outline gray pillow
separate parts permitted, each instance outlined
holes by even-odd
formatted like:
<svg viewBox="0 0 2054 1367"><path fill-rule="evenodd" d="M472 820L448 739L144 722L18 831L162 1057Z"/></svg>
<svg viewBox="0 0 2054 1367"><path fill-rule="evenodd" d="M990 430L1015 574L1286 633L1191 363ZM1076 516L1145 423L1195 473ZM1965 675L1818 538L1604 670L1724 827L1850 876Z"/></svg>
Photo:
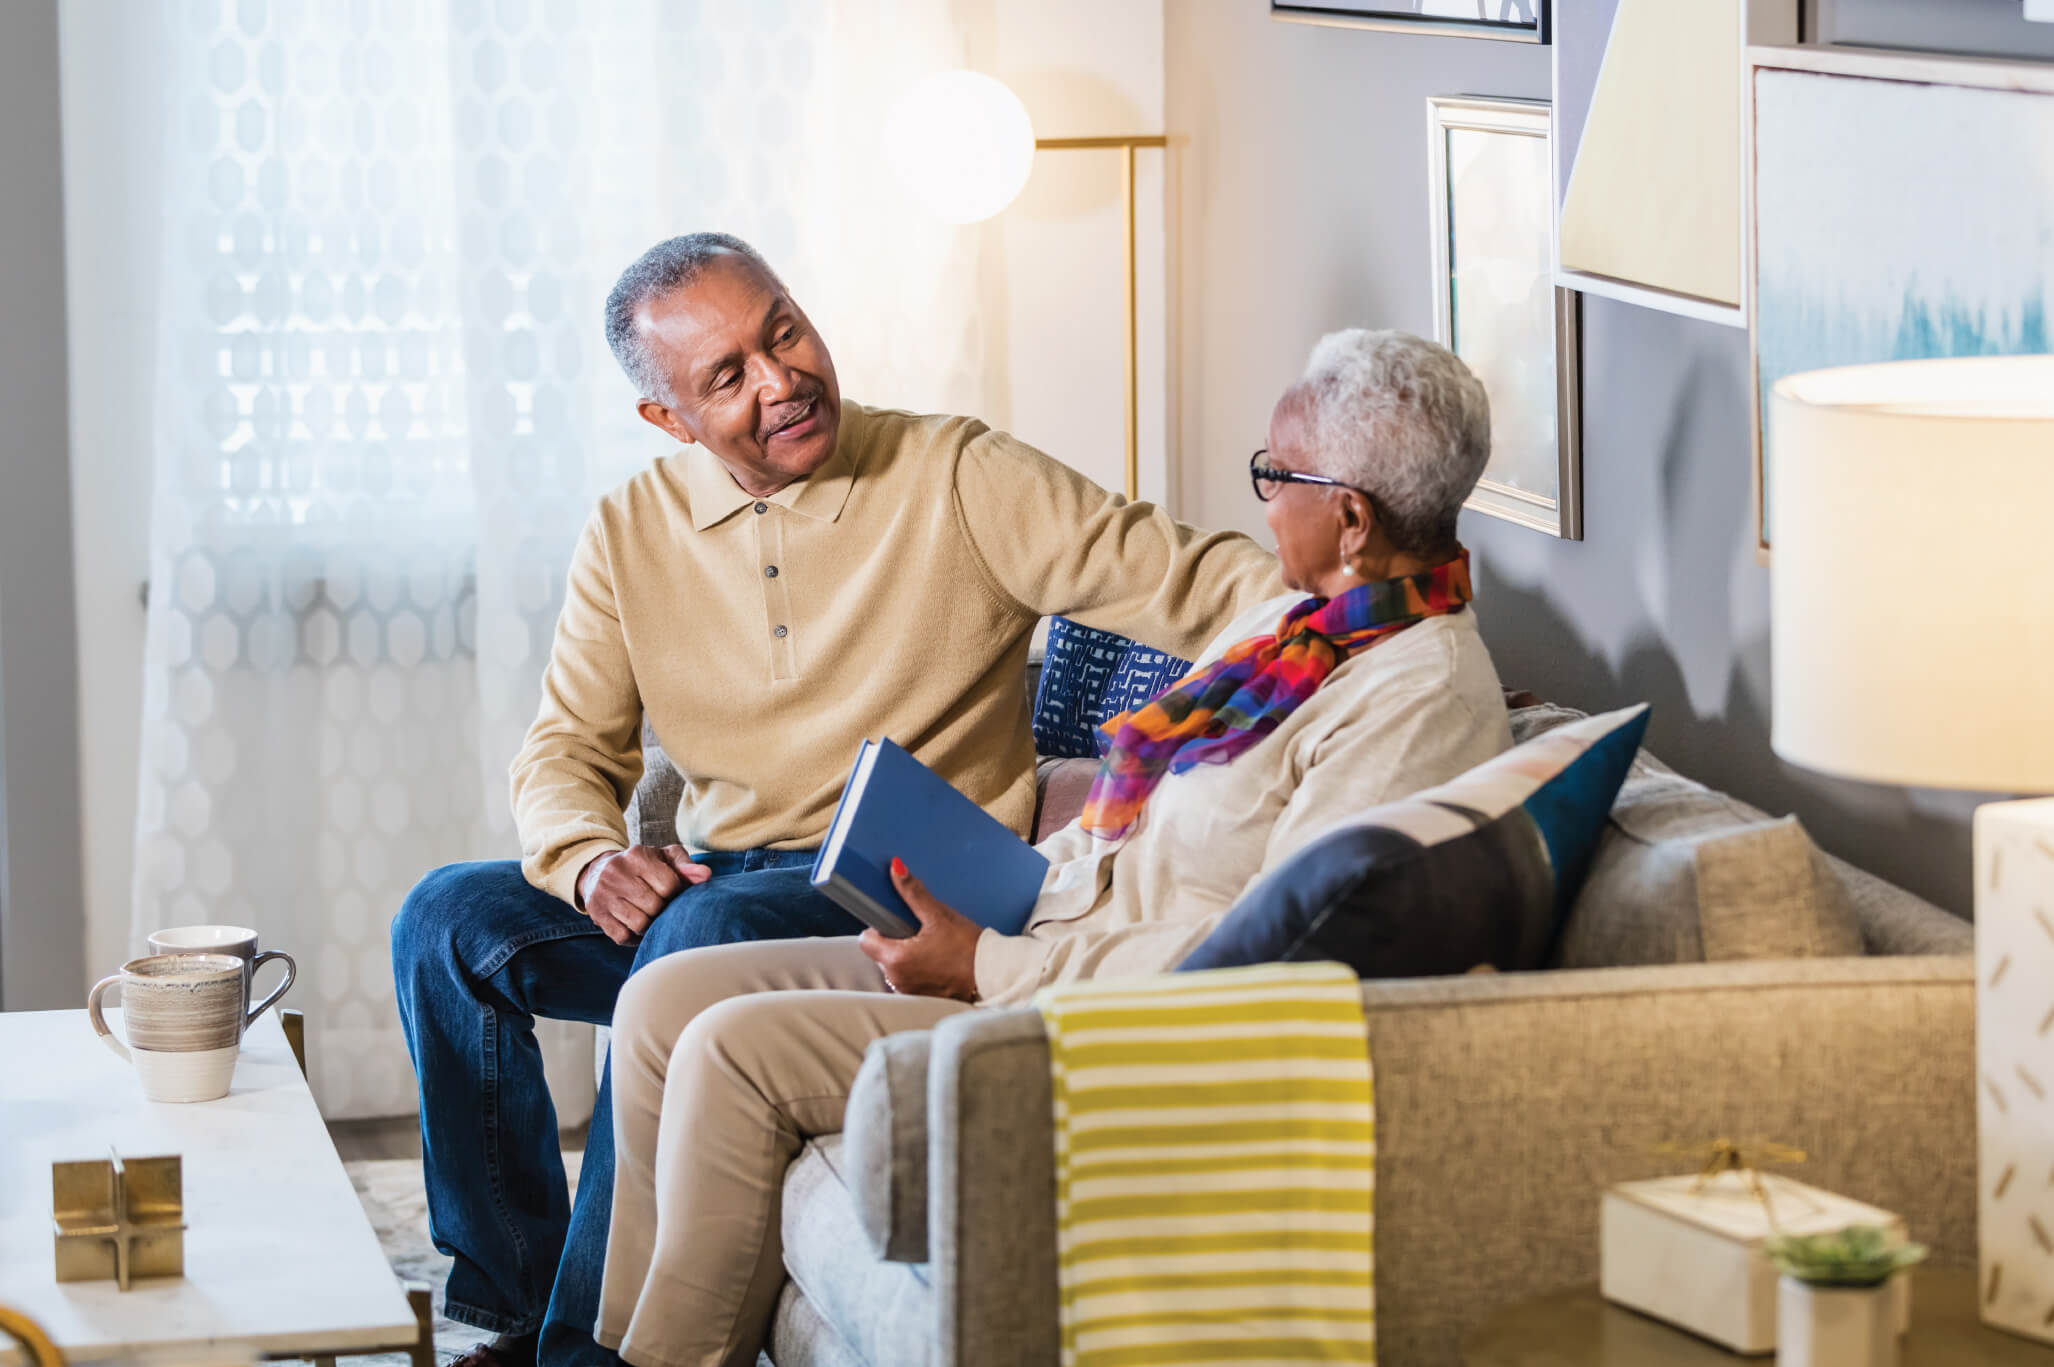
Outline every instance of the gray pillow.
<svg viewBox="0 0 2054 1367"><path fill-rule="evenodd" d="M1583 889L1564 925L1556 950L1556 967L1575 968L1688 962L1860 955L1864 944L1852 904L1840 880L1794 816L1773 822L1744 804L1655 765L1641 765L1622 788Z"/></svg>
<svg viewBox="0 0 2054 1367"><path fill-rule="evenodd" d="M1846 902L1861 940L1861 951L1870 954L1956 954L1973 952L1973 929L1969 922L1828 853L1822 860L1841 890L1837 899L1830 888L1818 891L1821 900ZM1729 834L1736 828L1770 824L1772 819L1755 807L1686 779L1643 748L1639 753L1613 812L1635 825L1645 839L1683 838L1691 832ZM1513 709L1509 722L1516 743L1557 727L1581 719L1587 714L1553 703ZM1670 926L1664 954L1685 953L1693 962L1702 952L1702 938L1692 945L1683 931ZM1616 823L1599 847L1599 863L1624 833ZM1681 788L1666 788L1648 783L1655 777L1674 778ZM1610 860L1622 862L1621 851L1610 850ZM1593 945L1586 951L1594 955L1606 952ZM1595 862L1591 882L1600 877ZM1836 932L1833 944L1843 943Z"/></svg>

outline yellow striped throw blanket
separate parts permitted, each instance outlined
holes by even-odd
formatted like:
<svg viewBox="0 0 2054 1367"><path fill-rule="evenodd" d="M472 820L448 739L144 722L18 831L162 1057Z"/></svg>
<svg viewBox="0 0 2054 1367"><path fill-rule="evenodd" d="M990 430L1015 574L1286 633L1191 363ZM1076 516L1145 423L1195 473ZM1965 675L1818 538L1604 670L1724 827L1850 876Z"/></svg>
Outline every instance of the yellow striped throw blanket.
<svg viewBox="0 0 2054 1367"><path fill-rule="evenodd" d="M1237 968L1047 988L1035 997L1049 1037L1054 1095L1062 1361L1065 1367L1157 1367L1162 1364L1374 1363L1373 1257L1374 1121L1372 1075L1358 979L1345 965L1321 963Z"/></svg>

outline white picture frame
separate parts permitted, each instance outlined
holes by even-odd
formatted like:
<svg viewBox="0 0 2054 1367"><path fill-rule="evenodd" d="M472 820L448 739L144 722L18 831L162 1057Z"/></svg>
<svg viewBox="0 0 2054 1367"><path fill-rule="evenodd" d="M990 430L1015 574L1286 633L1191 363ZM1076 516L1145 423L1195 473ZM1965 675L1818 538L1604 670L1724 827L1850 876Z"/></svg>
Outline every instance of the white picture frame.
<svg viewBox="0 0 2054 1367"><path fill-rule="evenodd" d="M1538 140L1542 162L1552 161L1551 106L1547 101L1466 97L1430 97L1428 103L1430 243L1435 339L1466 359L1493 396L1493 460L1464 507L1564 539L1583 539L1580 438L1580 299L1574 291L1555 286L1552 276L1552 207L1539 201L1532 208L1536 236L1531 252L1513 251L1484 267L1502 278L1527 279L1546 288L1532 316L1506 316L1504 332L1551 340L1552 384L1535 384L1530 376L1501 374L1484 349L1465 343L1465 302L1457 294L1458 271L1475 270L1457 250L1457 235L1462 234L1450 135L1471 134ZM1509 432L1552 434L1552 463L1506 441ZM1535 470L1552 464L1553 491L1526 487L1506 477L1510 466L1524 466L1529 487ZM1530 187L1510 187L1540 197L1551 193L1551 180L1544 163ZM1537 340L1511 350L1527 357L1541 347ZM1493 216L1481 227L1505 231L1503 216ZM1522 301L1531 301L1536 291L1528 285ZM1543 413L1535 407L1544 397L1550 411ZM1471 289L1471 300L1484 298L1481 290Z"/></svg>
<svg viewBox="0 0 2054 1367"><path fill-rule="evenodd" d="M1415 35L1476 38L1544 45L1550 41L1550 12L1558 0L1450 0L1271 0L1270 11L1272 19L1323 26L1406 33ZM1480 13L1472 18L1457 11L1487 10L1494 6L1501 12L1513 8L1531 11L1532 18L1514 22Z"/></svg>
<svg viewBox="0 0 2054 1367"><path fill-rule="evenodd" d="M1579 18L1602 8L1609 32L1610 19L1625 0L1557 0L1569 17L1557 11L1551 49L1552 87L1559 107L1569 101L1582 102L1569 116L1574 127L1560 130L1552 161L1555 237L1552 245L1556 283L1565 288L1735 328L1749 327L1748 291L1753 269L1747 255L1751 241L1749 153L1752 145L1746 62L1735 72L1740 120L1736 133L1740 155L1740 183L1733 229L1741 251L1740 301L1732 305L1631 280L1566 267L1562 264L1560 222L1581 131L1581 113L1590 101L1604 53L1579 52ZM1800 34L1800 0L1729 0L1737 5L1735 20L1740 26L1739 45L1743 53L1752 45L1796 44ZM1588 84L1579 77L1589 72Z"/></svg>
<svg viewBox="0 0 2054 1367"><path fill-rule="evenodd" d="M1950 143L1945 127L1935 137L1946 145L1917 150L1864 124L1854 85L1817 104L1824 115L1788 129L1763 120L1760 79L1766 73L1849 79L1891 105L1938 90L2035 101L2031 112L2054 128L2054 65L1817 46L1755 46L1747 50L1750 147L1748 282L1752 489L1757 561L1769 565L1773 541L1766 495L1769 446L1764 429L1763 387L1796 370L1888 360L2017 350L2021 347L1978 339L1966 350L1955 341L1934 348L1848 344L1844 328L1833 346L1809 349L1799 364L1782 360L1792 349L1779 338L1784 306L1763 304L1764 253L1781 256L1784 244L1763 237L1764 209L1796 223L1822 225L1832 221L1816 202L1784 207L1780 182L1839 195L1865 223L1901 229L1911 218L1887 196L1908 196L1911 203L1932 203L1936 193L1919 174L1933 166L1961 183L1942 194L1953 226L1894 243L1886 259L1866 261L1886 246L1859 234L1840 235L1797 275L1799 288L1841 291L1857 265L1870 280L1862 289L1879 298L1927 280L1950 292L1949 264L1984 275L2000 265L1986 231L1993 222L2015 231L2031 223L2030 209L2054 232L2054 193L2029 174L2010 175L2008 165L1962 179L1978 150L1997 134L2016 133L2025 109L1968 114ZM1808 149L1830 166L1835 184L1857 180L1863 188L1832 191L1822 179L1778 170L1790 149ZM2012 254L2034 267L2044 259L2013 244ZM2054 278L2042 278L2048 313L2054 313ZM1894 269L1884 287L1874 286L1873 277ZM1969 203L1960 195L1981 192L1983 203ZM1837 130L1829 121L1837 115L1851 125Z"/></svg>

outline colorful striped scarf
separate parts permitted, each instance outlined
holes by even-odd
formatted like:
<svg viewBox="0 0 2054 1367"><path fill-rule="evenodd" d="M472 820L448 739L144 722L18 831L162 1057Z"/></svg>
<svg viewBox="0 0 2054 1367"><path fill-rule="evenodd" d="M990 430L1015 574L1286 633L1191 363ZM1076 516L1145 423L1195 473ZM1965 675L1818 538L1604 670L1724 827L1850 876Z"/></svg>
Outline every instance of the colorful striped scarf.
<svg viewBox="0 0 2054 1367"><path fill-rule="evenodd" d="M1362 585L1330 600L1308 599L1287 610L1273 635L1255 636L1234 646L1217 662L1199 668L1143 706L1110 719L1100 728L1109 741L1081 818L1084 828L1103 838L1116 839L1127 834L1164 774L1183 773L1195 765L1231 762L1280 725L1344 660L1427 618L1462 611L1473 596L1466 549L1454 559L1421 574Z"/></svg>

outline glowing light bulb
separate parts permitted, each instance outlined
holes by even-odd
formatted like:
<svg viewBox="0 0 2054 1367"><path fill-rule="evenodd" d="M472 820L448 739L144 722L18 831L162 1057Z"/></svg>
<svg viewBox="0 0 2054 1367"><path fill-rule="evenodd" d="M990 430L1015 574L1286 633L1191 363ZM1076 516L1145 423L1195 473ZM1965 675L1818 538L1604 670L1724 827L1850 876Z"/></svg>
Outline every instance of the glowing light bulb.
<svg viewBox="0 0 2054 1367"><path fill-rule="evenodd" d="M1035 139L1027 110L1009 88L991 77L965 69L929 75L916 83L897 101L886 124L886 153L895 176L926 210L948 223L965 224L987 219L1004 209L1021 191L1031 168Z"/></svg>

